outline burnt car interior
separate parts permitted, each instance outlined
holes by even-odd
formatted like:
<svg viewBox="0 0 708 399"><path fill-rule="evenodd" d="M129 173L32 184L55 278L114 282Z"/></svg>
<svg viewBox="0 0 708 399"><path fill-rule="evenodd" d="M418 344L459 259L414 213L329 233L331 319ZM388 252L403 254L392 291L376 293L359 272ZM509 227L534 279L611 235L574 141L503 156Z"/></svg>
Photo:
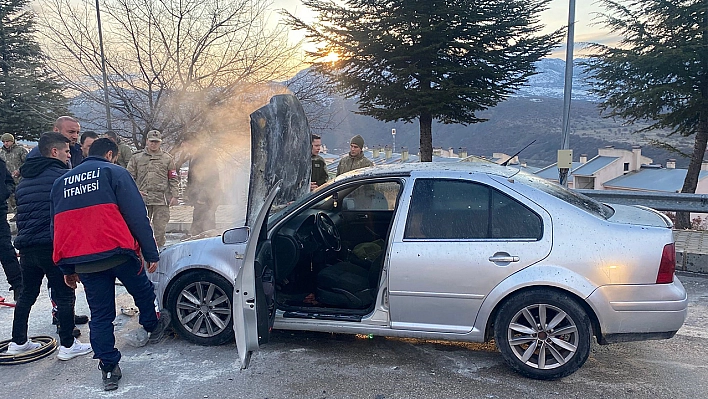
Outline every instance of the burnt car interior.
<svg viewBox="0 0 708 399"><path fill-rule="evenodd" d="M402 184L397 179L348 185L327 194L324 198L293 216L272 235L270 251L260 251L271 253L274 266L274 286L277 309L286 310L285 317L326 317L322 315L340 315L344 320L349 316L353 320L370 312L373 308L380 280L388 238Z"/></svg>

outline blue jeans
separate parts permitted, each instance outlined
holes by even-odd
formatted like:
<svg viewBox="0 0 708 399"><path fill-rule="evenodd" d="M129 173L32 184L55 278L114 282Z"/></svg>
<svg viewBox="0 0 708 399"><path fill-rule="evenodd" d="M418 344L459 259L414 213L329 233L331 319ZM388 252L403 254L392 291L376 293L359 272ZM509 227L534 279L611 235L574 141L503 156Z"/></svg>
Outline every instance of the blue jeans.
<svg viewBox="0 0 708 399"><path fill-rule="evenodd" d="M87 300L91 313L91 319L89 323L90 333L90 341L94 354L94 358L100 360L105 366L112 367L120 362L121 354L115 347L114 327L113 322L116 315L115 292L115 279L120 280L128 292L134 299L135 303L139 310L139 323L149 332L153 331L158 325L158 317L155 310L155 295L152 282L148 279L145 270L137 259L131 257L128 261L115 267L104 271L92 273L80 273L79 276L84 286Z"/></svg>

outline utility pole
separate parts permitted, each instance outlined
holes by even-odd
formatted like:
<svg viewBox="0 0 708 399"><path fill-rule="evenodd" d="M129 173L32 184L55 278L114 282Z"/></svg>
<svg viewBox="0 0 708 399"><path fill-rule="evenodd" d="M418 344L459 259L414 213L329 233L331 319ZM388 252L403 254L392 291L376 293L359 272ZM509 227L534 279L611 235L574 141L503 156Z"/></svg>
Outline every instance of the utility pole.
<svg viewBox="0 0 708 399"><path fill-rule="evenodd" d="M107 77L104 49L102 33L102 28L100 15L99 0L96 0L95 5L96 3L97 22L99 38L100 54L101 58L103 81L104 100L105 104L106 112L107 129L112 131L112 125L108 92Z"/></svg>
<svg viewBox="0 0 708 399"><path fill-rule="evenodd" d="M567 41L565 70L564 97L562 124L562 139L561 148L558 152L558 159L557 166L559 170L559 183L566 188L569 173L572 168L572 150L569 149L569 130L570 108L572 89L573 65L574 37L575 13L575 0L569 0L568 28Z"/></svg>

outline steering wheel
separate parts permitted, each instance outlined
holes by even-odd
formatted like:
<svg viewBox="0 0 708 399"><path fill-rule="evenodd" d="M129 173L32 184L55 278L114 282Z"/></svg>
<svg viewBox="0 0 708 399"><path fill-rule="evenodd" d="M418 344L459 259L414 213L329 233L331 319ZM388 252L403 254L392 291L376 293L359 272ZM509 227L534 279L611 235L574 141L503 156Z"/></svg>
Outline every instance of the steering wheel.
<svg viewBox="0 0 708 399"><path fill-rule="evenodd" d="M329 249L336 251L341 250L341 239L339 231L331 218L325 212L318 212L315 217L315 222L318 232L323 244Z"/></svg>

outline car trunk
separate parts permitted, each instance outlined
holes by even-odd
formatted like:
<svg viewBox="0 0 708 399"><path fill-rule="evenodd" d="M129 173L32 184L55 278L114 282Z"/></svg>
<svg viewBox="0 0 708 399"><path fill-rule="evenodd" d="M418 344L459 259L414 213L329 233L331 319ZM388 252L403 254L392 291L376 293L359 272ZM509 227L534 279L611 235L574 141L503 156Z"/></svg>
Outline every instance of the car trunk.
<svg viewBox="0 0 708 399"><path fill-rule="evenodd" d="M653 209L641 206L632 206L613 204L608 204L615 212L608 220L615 223L629 224L642 226L671 228L673 225L669 218L666 216Z"/></svg>

